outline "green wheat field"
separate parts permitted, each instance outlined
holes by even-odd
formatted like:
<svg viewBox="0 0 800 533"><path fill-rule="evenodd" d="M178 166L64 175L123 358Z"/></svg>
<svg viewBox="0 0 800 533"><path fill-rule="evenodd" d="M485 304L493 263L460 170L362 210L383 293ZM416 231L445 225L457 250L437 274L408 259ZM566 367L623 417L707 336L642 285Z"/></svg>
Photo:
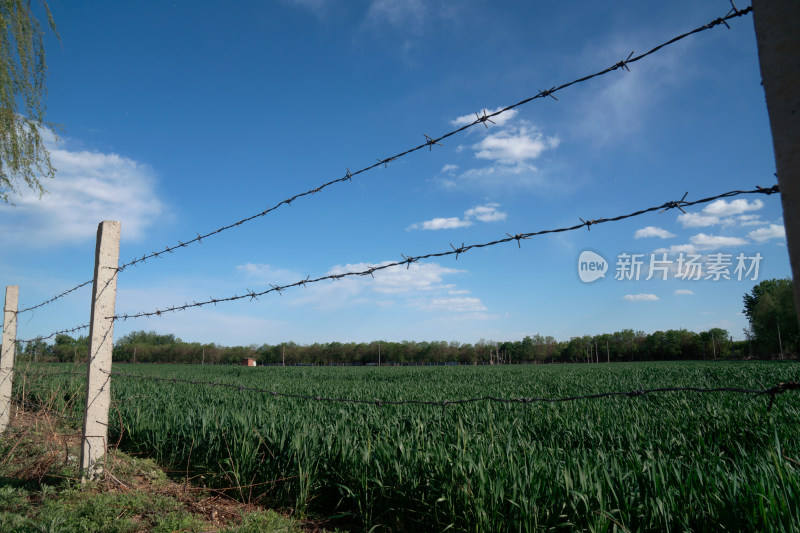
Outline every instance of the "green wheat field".
<svg viewBox="0 0 800 533"><path fill-rule="evenodd" d="M293 511L298 516L322 517L345 529L372 531L779 531L800 531L800 393L792 390L778 396L768 412L769 396L722 393L675 392L553 403L504 404L484 401L451 406L352 404L290 398L226 387L154 381L118 375L113 378L109 441L124 450L151 457L173 473L212 487L234 487L229 493L242 500ZM369 400L453 400L477 397L558 397L674 386L768 388L781 382L800 381L800 362L660 362L646 363L472 367L254 367L115 364L114 371L145 376L226 383L290 394ZM15 380L15 394L79 418L82 413L84 379L79 376L26 376L21 372ZM40 364L35 370L82 372L85 367Z"/></svg>

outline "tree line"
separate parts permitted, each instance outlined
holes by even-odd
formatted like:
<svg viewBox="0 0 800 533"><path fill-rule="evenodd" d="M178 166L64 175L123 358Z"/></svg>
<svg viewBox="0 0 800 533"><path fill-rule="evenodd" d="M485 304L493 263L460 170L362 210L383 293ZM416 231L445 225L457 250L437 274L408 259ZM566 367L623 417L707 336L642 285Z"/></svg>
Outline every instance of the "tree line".
<svg viewBox="0 0 800 533"><path fill-rule="evenodd" d="M745 331L746 340L733 341L727 329L713 328L699 333L681 329L648 333L626 329L612 333L578 336L565 340L557 340L551 336L529 335L518 341L500 342L481 340L474 344L442 341L379 341L356 343L329 342L301 345L291 342L270 345L228 346L183 341L172 334L161 334L154 331L137 331L127 334L116 341L113 354L114 362L147 363L235 364L246 358L253 358L259 365L416 364L458 363L463 364L558 363L720 359L757 357L777 358L796 353L800 342L800 331L793 301L792 282L787 279L764 280L744 296L744 313L751 324ZM88 336L75 338L62 334L56 336L52 345L38 339L19 347L20 356L34 361L85 362L88 354Z"/></svg>

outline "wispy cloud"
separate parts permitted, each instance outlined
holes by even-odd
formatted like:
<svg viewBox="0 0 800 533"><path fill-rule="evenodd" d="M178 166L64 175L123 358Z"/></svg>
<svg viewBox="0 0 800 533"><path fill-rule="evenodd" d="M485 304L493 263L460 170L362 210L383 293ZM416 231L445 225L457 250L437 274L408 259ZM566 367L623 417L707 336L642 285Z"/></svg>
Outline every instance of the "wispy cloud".
<svg viewBox="0 0 800 533"><path fill-rule="evenodd" d="M622 299L625 301L637 302L648 301L656 301L660 299L654 294L647 294L641 293L639 294L630 294L624 295Z"/></svg>
<svg viewBox="0 0 800 533"><path fill-rule="evenodd" d="M431 231L446 229L452 229L471 226L473 223L468 220L461 219L458 217L449 217L445 218L441 217L436 218L411 225L408 229L433 230Z"/></svg>
<svg viewBox="0 0 800 533"><path fill-rule="evenodd" d="M147 230L164 216L166 207L157 194L155 184L155 172L149 166L117 154L85 151L77 151L49 146L52 164L57 170L55 179L45 184L49 192L40 199L34 194L26 194L14 199L16 206L0 206L5 222L0 228L4 240L13 242L19 246L37 247L72 244L92 239L96 234L98 223L104 220L119 220L122 226L121 239L126 240L141 240L146 234ZM25 227L24 236L17 229Z"/></svg>
<svg viewBox="0 0 800 533"><path fill-rule="evenodd" d="M374 273L374 277L360 277L373 291L380 293L406 293L431 290L439 287L445 276L465 272L462 270L444 267L436 263L413 263L404 267L396 267L378 271ZM364 263L348 264L343 266L337 265L329 270L329 274L343 274L348 272L361 271L368 269L372 266L381 266L390 262L386 261L375 265Z"/></svg>
<svg viewBox="0 0 800 533"><path fill-rule="evenodd" d="M740 227L763 225L768 223L760 218L760 215L754 214L748 215L741 215L736 218L739 223Z"/></svg>
<svg viewBox="0 0 800 533"><path fill-rule="evenodd" d="M424 22L429 11L428 7L423 0L372 0L368 9L366 16L366 20L370 23L376 24L387 23L392 26L409 26L418 27Z"/></svg>
<svg viewBox="0 0 800 533"><path fill-rule="evenodd" d="M283 2L291 5L295 5L300 7L305 8L314 12L320 12L326 10L330 4L329 0L282 0Z"/></svg>
<svg viewBox="0 0 800 533"><path fill-rule="evenodd" d="M256 263L244 263L246 264L236 266L236 270L241 273L249 280L260 283L291 283L303 278L298 273L287 269L276 268L268 264Z"/></svg>
<svg viewBox="0 0 800 533"><path fill-rule="evenodd" d="M438 312L451 312L460 313L486 311L487 309L483 304L479 298L469 297L446 297L442 298L435 298L416 304L411 305L427 311Z"/></svg>
<svg viewBox="0 0 800 533"><path fill-rule="evenodd" d="M747 240L738 237L722 236L708 235L704 233L700 233L689 238L690 243L695 246L696 250L712 250L722 248L734 247L749 244Z"/></svg>
<svg viewBox="0 0 800 533"><path fill-rule="evenodd" d="M315 309L331 310L356 305L372 305L387 307L390 301L392 307L401 306L439 314L453 314L476 313L486 311L485 306L478 297L464 295L470 292L465 289L459 289L454 283L445 283L445 278L462 274L466 271L442 266L436 263L413 263L408 266L396 267L375 271L373 276L346 277L332 283L319 283L310 285L290 301L292 306L307 305ZM341 274L366 270L372 266L381 266L390 262L386 261L374 265L359 263L333 266L327 274Z"/></svg>
<svg viewBox="0 0 800 533"><path fill-rule="evenodd" d="M687 289L678 289L674 291L675 296L676 295L692 295L695 293L691 290Z"/></svg>
<svg viewBox="0 0 800 533"><path fill-rule="evenodd" d="M491 203L480 206L477 206L464 212L466 218L475 218L483 222L491 222L505 220L507 215L505 212L498 211L499 204L495 203Z"/></svg>
<svg viewBox="0 0 800 533"><path fill-rule="evenodd" d="M445 218L441 217L413 224L406 229L411 230L432 230L453 229L463 227L467 227L473 225L473 220L477 220L483 222L492 222L506 220L507 213L498 210L499 204L495 203L489 203L484 205L480 205L464 211L464 218L454 217L449 217Z"/></svg>
<svg viewBox="0 0 800 533"><path fill-rule="evenodd" d="M666 49L618 76L606 76L601 86L594 90L586 92L586 96L572 106L570 123L576 136L589 139L597 145L632 137L646 127L668 92L677 85L687 83L687 65L692 60L685 58L679 47ZM616 32L608 44L595 43L581 51L575 63L584 64L587 70L595 71L599 65L607 65L610 57L624 59L631 51L630 42L642 42L641 36Z"/></svg>
<svg viewBox="0 0 800 533"><path fill-rule="evenodd" d="M455 171L459 168L459 166L455 164L447 164L445 165L444 165L440 172L443 173L451 173Z"/></svg>
<svg viewBox="0 0 800 533"><path fill-rule="evenodd" d="M636 231L634 237L635 239L653 237L657 237L663 239L675 237L675 234L671 233L668 231L659 227L652 226L648 226L640 229Z"/></svg>

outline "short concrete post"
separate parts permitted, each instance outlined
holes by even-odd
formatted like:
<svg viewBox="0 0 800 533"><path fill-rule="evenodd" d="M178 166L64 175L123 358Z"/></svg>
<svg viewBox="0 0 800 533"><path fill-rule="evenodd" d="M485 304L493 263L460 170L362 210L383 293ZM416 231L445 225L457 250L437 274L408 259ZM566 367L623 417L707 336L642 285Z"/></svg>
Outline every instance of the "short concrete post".
<svg viewBox="0 0 800 533"><path fill-rule="evenodd" d="M85 480L96 479L102 475L108 435L108 413L110 405L111 368L112 364L113 332L116 290L119 253L120 223L116 221L104 221L98 226L89 340L89 355L86 390L86 405L82 438L81 469Z"/></svg>
<svg viewBox="0 0 800 533"><path fill-rule="evenodd" d="M18 299L19 286L6 286L2 340L2 347L0 351L0 434L6 430L10 421L13 375L15 356L17 321Z"/></svg>
<svg viewBox="0 0 800 533"><path fill-rule="evenodd" d="M797 0L753 0L752 4L760 67L772 135L778 179L780 188L789 257L794 281L794 301L800 320L800 208L800 119L800 5Z"/></svg>

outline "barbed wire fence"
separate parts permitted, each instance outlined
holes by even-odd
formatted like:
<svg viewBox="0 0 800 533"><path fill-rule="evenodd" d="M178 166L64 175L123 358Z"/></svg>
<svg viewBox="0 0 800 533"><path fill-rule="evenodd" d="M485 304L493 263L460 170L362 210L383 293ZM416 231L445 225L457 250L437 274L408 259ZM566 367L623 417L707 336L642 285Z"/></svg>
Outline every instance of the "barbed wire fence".
<svg viewBox="0 0 800 533"><path fill-rule="evenodd" d="M182 383L205 387L224 387L276 397L306 401L387 406L412 405L444 407L484 402L511 404L557 403L617 397L636 398L654 394L681 392L706 394L711 393L730 393L769 398L768 412L772 407L778 395L800 389L796 381L784 381L763 389L728 387L709 388L695 387L670 387L607 392L577 396L504 398L491 396L445 400L399 400L344 398L287 393L226 383L145 376L111 370L112 327L114 322L157 316L239 300L255 301L261 296L324 281L336 281L347 277L370 276L385 269L405 267L426 259L454 256L456 260L468 251L515 242L521 249L522 241L538 236L579 230L606 223L621 221L655 212L663 212L675 209L685 212L684 208L741 195L771 195L779 192L779 187L775 185L747 190L735 190L695 200L687 200L688 191L680 200L673 200L618 216L580 219L580 223L569 226L517 233L486 242L456 246L450 243L450 249L413 256L401 254L402 260L387 262L356 271L307 278L283 285L270 285L268 289L192 302L172 305L162 309L129 313L112 313L93 307L92 319L103 319L112 324L106 330L90 333L91 342L98 342L108 351L107 365L94 367L94 359L101 359L100 350L90 349L90 363L88 372L66 371L49 372L19 368L16 373L26 377L87 376L87 405L106 410L102 416L88 410L84 412L84 445L87 439L86 425L89 421L107 426L109 405L91 396L89 383L96 381L100 390L107 394L112 377L146 380L155 382ZM664 42L640 55L629 54L626 58L602 70L550 88L493 112L483 109L473 121L434 138L424 134L425 142L353 171L348 168L345 175L285 199L257 213L188 239L121 264L116 259L113 266L102 266L99 257L102 252L99 247L97 268L113 268L114 283L119 273L138 265L202 242L206 239L261 218L282 207L341 183L350 182L352 178L416 152L442 145L443 141L474 126L494 124L493 118L538 99L557 98L555 94L570 87L619 70L630 71L630 66L687 37L723 25L729 28L728 21L751 13L751 6L739 11L734 5L729 14ZM37 304L21 309L5 310L5 320L11 315L15 322L19 315L51 304L94 282L94 278L61 292ZM47 340L59 336L97 327L96 323L74 326L30 339L13 339L12 344ZM8 397L24 407L50 409L46 403L32 401L24 397ZM83 467L96 474L103 473L100 461L95 454ZM11 379L13 368L8 368L3 359L0 379ZM4 323L4 358L6 350ZM104 453L107 437L103 437ZM99 340L94 339L94 333L99 334Z"/></svg>
<svg viewBox="0 0 800 533"><path fill-rule="evenodd" d="M755 189L730 191L696 200L686 200L688 192L679 200L673 200L634 211L630 213L607 217L580 219L581 223L568 226L519 233L486 242L457 246L450 244L450 249L413 256L402 254L402 260L380 264L362 270L331 274L314 278L309 277L283 285L273 285L262 291L249 290L244 294L236 294L226 297L212 298L203 301L173 305L162 309L132 313L123 313L108 317L116 321L156 316L227 302L248 299L252 301L270 293L280 293L288 289L326 281L336 281L344 278L372 276L379 271L405 265L407 267L425 259L453 256L457 259L460 255L472 250L491 247L514 242L521 248L521 242L537 236L574 231L605 223L622 221L655 212L661 213L673 209L677 209L685 213L683 208L712 202L721 199L744 195L772 195L780 192L778 185L767 187L756 186ZM88 323L52 332L47 335L28 339L17 340L20 342L32 342L36 340L47 340L61 334L68 334L90 328Z"/></svg>

